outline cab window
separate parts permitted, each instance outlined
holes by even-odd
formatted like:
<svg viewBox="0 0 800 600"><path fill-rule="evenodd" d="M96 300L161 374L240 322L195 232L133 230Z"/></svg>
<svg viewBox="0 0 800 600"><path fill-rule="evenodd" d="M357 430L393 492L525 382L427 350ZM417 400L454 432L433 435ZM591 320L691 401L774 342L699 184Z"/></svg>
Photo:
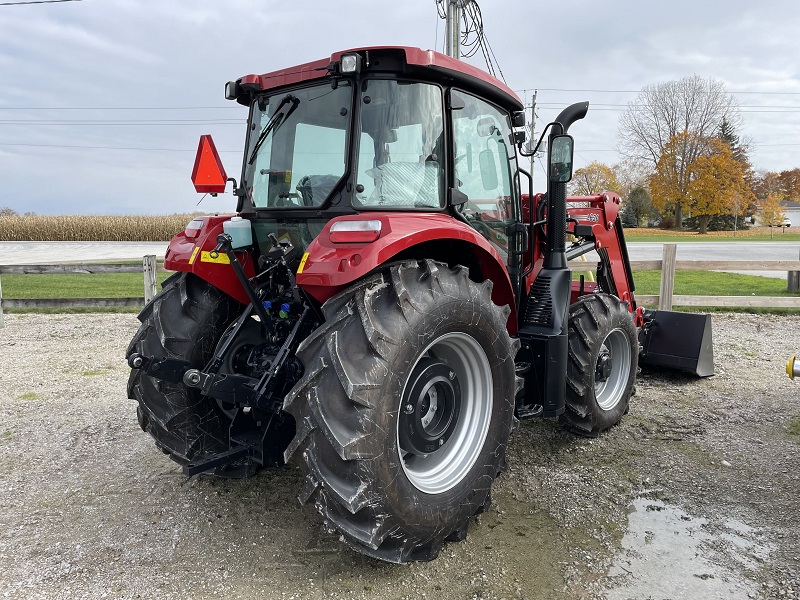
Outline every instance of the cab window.
<svg viewBox="0 0 800 600"><path fill-rule="evenodd" d="M513 203L514 193L515 158L511 127L508 115L482 100L468 94L453 90L453 103L452 120L454 139L455 188L468 197L462 211L472 226L492 243L504 259L508 258L509 247L508 228L515 220Z"/></svg>

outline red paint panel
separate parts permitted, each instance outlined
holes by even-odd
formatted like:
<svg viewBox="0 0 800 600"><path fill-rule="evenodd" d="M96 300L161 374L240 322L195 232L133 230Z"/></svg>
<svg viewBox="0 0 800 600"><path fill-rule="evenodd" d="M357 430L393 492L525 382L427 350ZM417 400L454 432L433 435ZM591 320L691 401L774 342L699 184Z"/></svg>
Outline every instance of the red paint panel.
<svg viewBox="0 0 800 600"><path fill-rule="evenodd" d="M216 238L223 230L223 222L229 220L231 216L208 216L196 218L204 222L197 236L190 240L183 231L172 238L165 255L165 268L174 271L190 272L207 281L243 304L248 304L249 300L234 271L231 264L203 261L203 252L209 252L217 246ZM255 276L254 261L251 254L247 252L237 252L237 259L241 262L248 277Z"/></svg>
<svg viewBox="0 0 800 600"><path fill-rule="evenodd" d="M250 85L259 83L261 90L267 90L327 77L328 73L327 69L332 62L338 62L343 54L370 51L398 50L404 52L407 64L412 66L433 68L439 70L457 72L480 80L496 88L522 107L522 103L516 93L500 80L480 69L464 62L431 50L424 50L415 47L393 46L374 46L357 48L335 52L327 59L322 59L259 75L247 75L239 79L240 84Z"/></svg>
<svg viewBox="0 0 800 600"><path fill-rule="evenodd" d="M501 257L488 241L467 225L447 215L435 213L371 213L341 217L329 221L319 235L307 248L308 257L304 263L302 272L297 275L297 284L319 301L324 302L346 287L385 263L389 262L402 251L426 242L444 240L463 241L471 245L478 258L483 276L493 281L492 299L497 305L510 305L509 329L512 333L516 331L516 312L514 296L507 270ZM381 236L373 243L357 244L333 243L330 238L330 228L337 221L381 220Z"/></svg>

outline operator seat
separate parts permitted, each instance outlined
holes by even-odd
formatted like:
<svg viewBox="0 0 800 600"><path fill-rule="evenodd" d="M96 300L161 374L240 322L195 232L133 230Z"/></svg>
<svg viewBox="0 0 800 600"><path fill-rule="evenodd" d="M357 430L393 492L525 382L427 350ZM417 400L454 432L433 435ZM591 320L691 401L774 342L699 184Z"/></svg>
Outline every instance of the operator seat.
<svg viewBox="0 0 800 600"><path fill-rule="evenodd" d="M334 188L340 178L333 175L307 175L302 177L296 186L296 190L301 194L303 205L309 207L320 206L325 200Z"/></svg>

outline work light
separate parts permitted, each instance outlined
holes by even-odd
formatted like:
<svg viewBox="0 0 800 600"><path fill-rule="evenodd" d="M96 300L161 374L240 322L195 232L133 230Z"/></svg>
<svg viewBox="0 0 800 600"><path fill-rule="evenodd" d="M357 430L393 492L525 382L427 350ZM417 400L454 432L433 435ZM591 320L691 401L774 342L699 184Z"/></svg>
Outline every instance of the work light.
<svg viewBox="0 0 800 600"><path fill-rule="evenodd" d="M356 73L360 71L361 63L361 56L357 54L346 54L341 56L340 65L340 73Z"/></svg>

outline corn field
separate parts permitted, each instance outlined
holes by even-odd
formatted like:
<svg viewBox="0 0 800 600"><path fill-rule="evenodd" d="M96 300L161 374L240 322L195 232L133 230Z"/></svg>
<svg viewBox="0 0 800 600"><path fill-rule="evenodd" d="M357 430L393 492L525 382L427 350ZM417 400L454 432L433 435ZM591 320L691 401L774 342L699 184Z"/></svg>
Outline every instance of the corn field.
<svg viewBox="0 0 800 600"><path fill-rule="evenodd" d="M0 241L169 241L175 234L181 232L192 218L202 213L189 214L105 216L95 215L64 215L66 216L4 214L0 211ZM698 238L697 232L639 228L625 229L625 238L632 239L641 236L665 235ZM769 230L765 228L752 228L737 232L737 237L745 238L765 235ZM716 231L705 234L702 238L731 237L732 231ZM777 239L784 231L780 230L774 232ZM794 233L800 228L789 228L789 232Z"/></svg>
<svg viewBox="0 0 800 600"><path fill-rule="evenodd" d="M54 216L30 214L32 215L0 215L0 241L168 241L177 233L181 232L195 215L191 214L109 216L89 215L76 215Z"/></svg>

